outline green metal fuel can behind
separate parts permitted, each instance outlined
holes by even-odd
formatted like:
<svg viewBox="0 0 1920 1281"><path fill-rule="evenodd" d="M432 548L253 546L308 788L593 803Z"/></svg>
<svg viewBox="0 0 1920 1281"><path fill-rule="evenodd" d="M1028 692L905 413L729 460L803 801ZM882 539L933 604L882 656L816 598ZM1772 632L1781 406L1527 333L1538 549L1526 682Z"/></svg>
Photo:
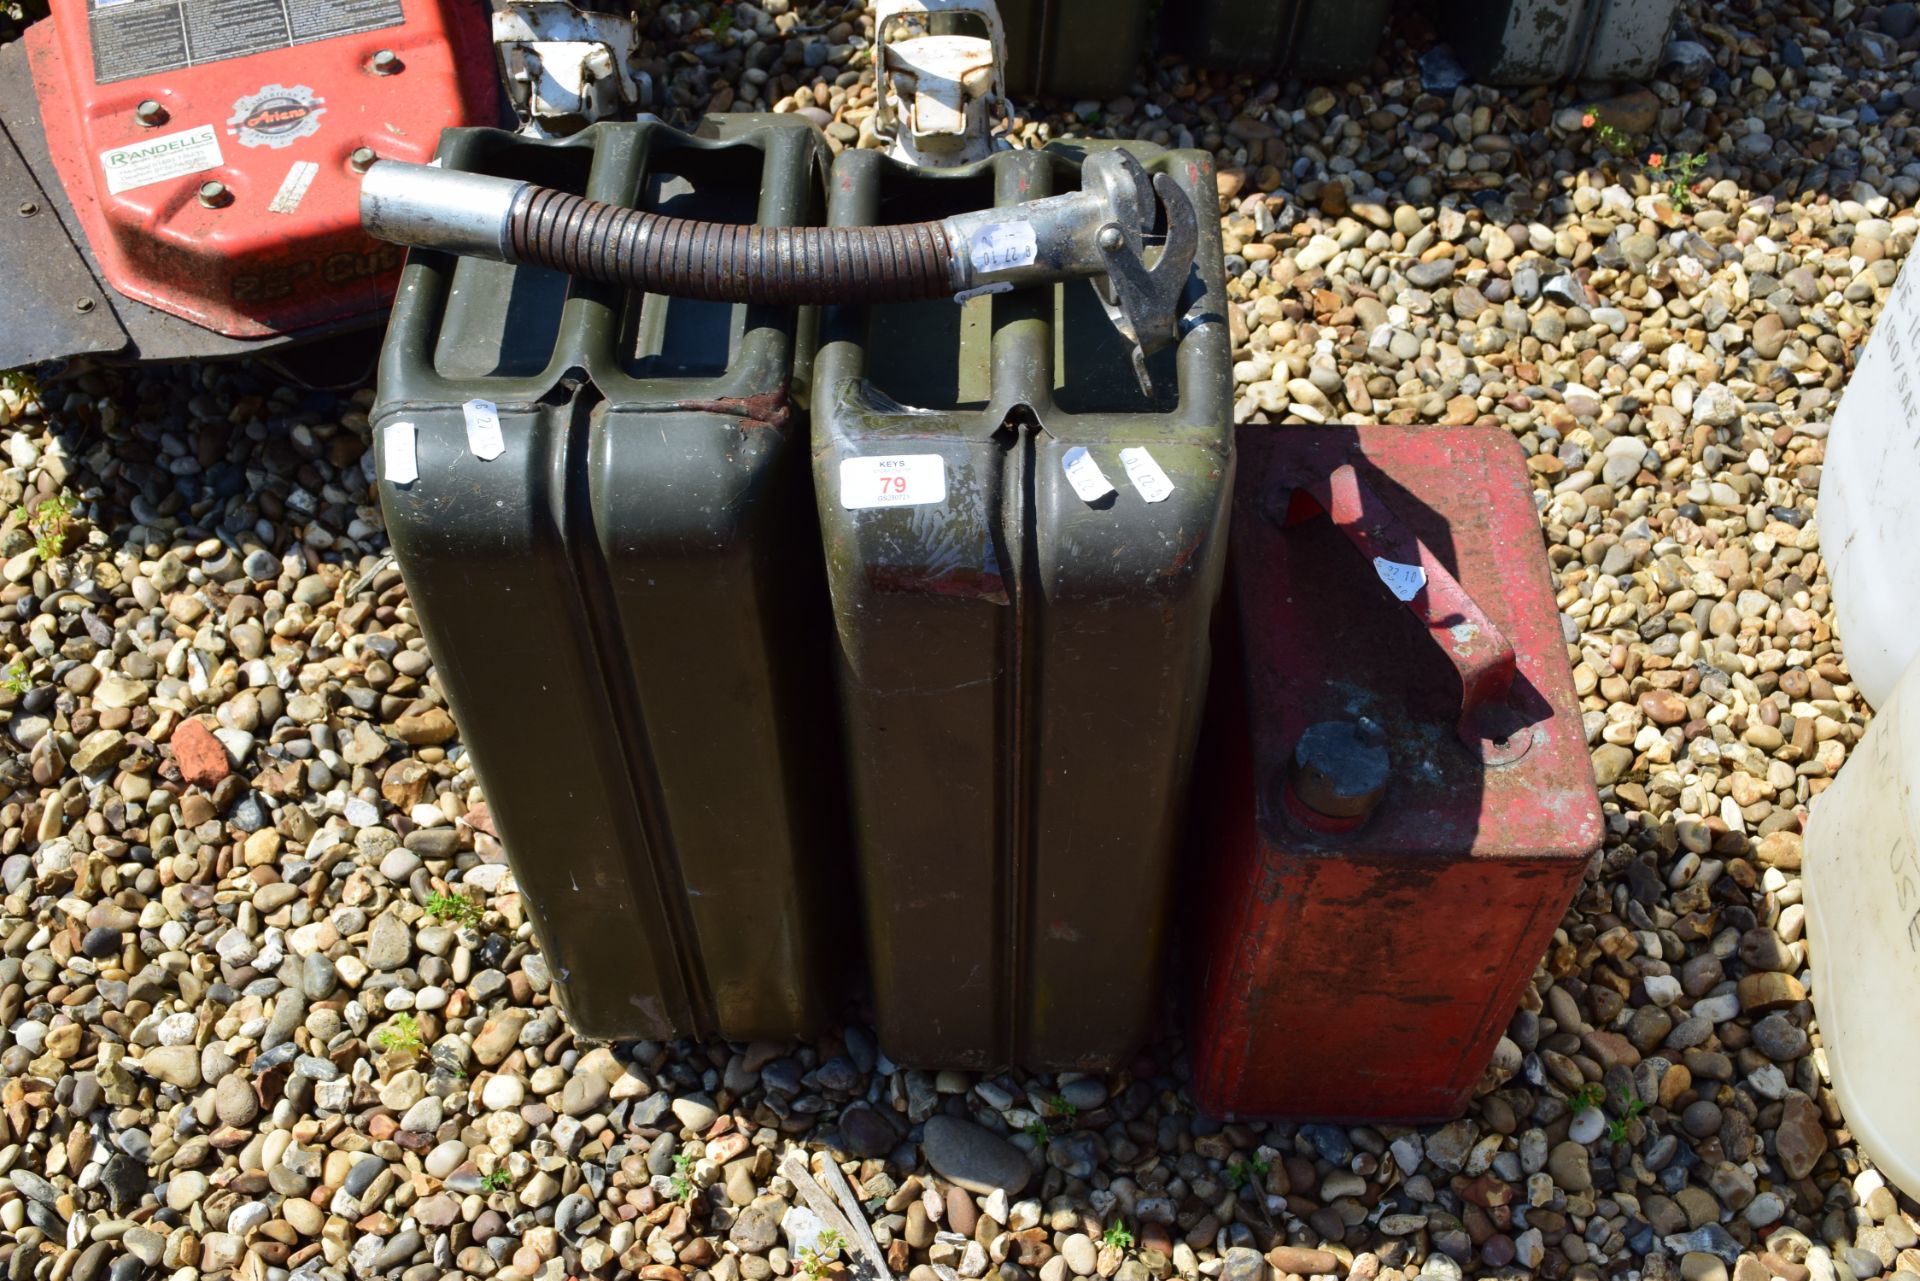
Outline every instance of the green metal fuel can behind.
<svg viewBox="0 0 1920 1281"><path fill-rule="evenodd" d="M902 1063L985 1068L1013 1062L1088 1067L1122 1061L1154 1027L1164 910L1208 668L1208 620L1221 584L1233 453L1227 307L1216 223L1205 218L1176 343L1148 360L1153 392L1144 391L1093 283L1085 279L942 300L825 308L813 390L814 475L838 649L838 683L875 1009L883 1048ZM834 163L830 224L894 224L992 206L1007 222L978 234L994 253L1022 253L1019 203L1078 188L1084 151L1058 144L941 171L908 168L872 152L846 152ZM1213 209L1215 178L1206 153L1133 147L1149 171L1170 176L1201 209Z"/></svg>
<svg viewBox="0 0 1920 1281"><path fill-rule="evenodd" d="M806 309L668 299L526 267L416 250L403 276L372 417L380 442L380 496L395 555L574 1032L584 1039L789 1036L805 1031L839 998L837 959L846 931L827 908L847 891L841 872L827 614L805 440L792 385L810 356ZM654 123L598 124L560 143L479 130L449 132L440 155L446 168L525 179L629 207L734 224L817 225L824 209L825 145L815 130L793 117L735 115L697 137Z"/></svg>

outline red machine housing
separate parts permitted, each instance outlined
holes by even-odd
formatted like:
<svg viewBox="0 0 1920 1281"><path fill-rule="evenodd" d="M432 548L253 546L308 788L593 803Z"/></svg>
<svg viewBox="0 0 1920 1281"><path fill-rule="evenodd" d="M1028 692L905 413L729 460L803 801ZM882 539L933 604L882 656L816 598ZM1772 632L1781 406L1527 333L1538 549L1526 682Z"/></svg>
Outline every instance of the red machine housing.
<svg viewBox="0 0 1920 1281"><path fill-rule="evenodd" d="M1523 458L1502 429L1242 427L1229 570L1229 611L1219 632L1203 772L1213 796L1199 805L1209 890L1193 924L1193 1090L1208 1114L1336 1120L1438 1120L1462 1113L1602 834L1602 821ZM1326 814L1306 789L1308 727L1359 724L1385 768L1371 777L1371 804Z"/></svg>
<svg viewBox="0 0 1920 1281"><path fill-rule="evenodd" d="M444 127L494 121L498 96L485 5L466 0L52 0L52 15L24 36L48 147L80 228L110 286L135 299L232 338L252 339L333 326L384 309L392 298L404 251L368 238L359 227L357 154L427 162Z"/></svg>

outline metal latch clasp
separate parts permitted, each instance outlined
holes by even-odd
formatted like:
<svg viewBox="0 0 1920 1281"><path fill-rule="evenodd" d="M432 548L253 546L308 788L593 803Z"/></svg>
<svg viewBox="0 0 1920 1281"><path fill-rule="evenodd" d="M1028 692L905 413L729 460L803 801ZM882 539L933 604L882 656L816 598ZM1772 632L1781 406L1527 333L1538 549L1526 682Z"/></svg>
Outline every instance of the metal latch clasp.
<svg viewBox="0 0 1920 1281"><path fill-rule="evenodd" d="M631 66L638 35L634 19L614 13L584 10L562 0L512 0L492 15L492 36L505 85L528 136L557 137L568 135L599 119L625 117L646 104L651 92L651 79Z"/></svg>
<svg viewBox="0 0 1920 1281"><path fill-rule="evenodd" d="M1003 25L992 0L879 0L875 12L877 95L872 127L893 158L917 167L952 168L986 158L995 148L992 127L1008 113L1002 71L1006 50Z"/></svg>

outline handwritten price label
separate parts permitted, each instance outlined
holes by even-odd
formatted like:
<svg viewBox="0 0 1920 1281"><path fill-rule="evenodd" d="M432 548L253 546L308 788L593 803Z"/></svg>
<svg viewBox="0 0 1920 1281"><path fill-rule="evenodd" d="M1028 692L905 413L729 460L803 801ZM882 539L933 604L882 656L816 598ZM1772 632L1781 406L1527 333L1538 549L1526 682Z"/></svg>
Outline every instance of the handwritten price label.
<svg viewBox="0 0 1920 1281"><path fill-rule="evenodd" d="M1130 480L1143 499L1150 504L1162 501L1173 493L1174 486L1165 472L1145 447L1131 447L1120 450L1121 462Z"/></svg>
<svg viewBox="0 0 1920 1281"><path fill-rule="evenodd" d="M1062 456L1062 466L1069 483L1079 498L1088 503L1096 502L1116 492L1113 486L1087 449L1075 445Z"/></svg>
<svg viewBox="0 0 1920 1281"><path fill-rule="evenodd" d="M1423 566L1392 561L1379 557L1374 557L1373 564L1378 575L1395 597L1403 602L1411 602L1427 584L1427 576Z"/></svg>
<svg viewBox="0 0 1920 1281"><path fill-rule="evenodd" d="M408 420L388 423L382 434L387 481L396 485L410 485L418 479L416 448L416 425Z"/></svg>
<svg viewBox="0 0 1920 1281"><path fill-rule="evenodd" d="M880 507L913 506L945 502L946 480L944 458L935 454L875 456L842 459L840 466L840 501L843 508L851 510Z"/></svg>
<svg viewBox="0 0 1920 1281"><path fill-rule="evenodd" d="M1018 221L986 225L973 232L969 239L969 255L975 276L1013 269L1033 264L1037 256L1037 243L1034 228L1030 222Z"/></svg>
<svg viewBox="0 0 1920 1281"><path fill-rule="evenodd" d="M462 404L470 452L482 460L492 460L504 452L504 441L496 403L483 399L473 399Z"/></svg>

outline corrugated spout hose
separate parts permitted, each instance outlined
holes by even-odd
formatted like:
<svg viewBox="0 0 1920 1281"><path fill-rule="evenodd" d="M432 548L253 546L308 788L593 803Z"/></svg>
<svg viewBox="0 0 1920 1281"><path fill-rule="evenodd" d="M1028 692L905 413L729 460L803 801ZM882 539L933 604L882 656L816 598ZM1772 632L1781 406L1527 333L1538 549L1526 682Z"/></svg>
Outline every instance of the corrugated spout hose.
<svg viewBox="0 0 1920 1281"><path fill-rule="evenodd" d="M1193 201L1168 173L1152 175L1124 149L1110 149L1085 159L1080 189L1007 206L954 214L938 221L867 227L770 227L687 220L599 202L511 179L388 160L373 164L361 181L361 220L366 232L385 241L549 268L650 293L722 302L788 305L891 302L950 296L958 302L983 294L1083 277L1104 277L1099 298L1117 330L1130 345L1140 387L1154 394L1146 357L1177 343L1199 239ZM1150 240L1161 246L1150 266L1146 257Z"/></svg>
<svg viewBox="0 0 1920 1281"><path fill-rule="evenodd" d="M790 305L903 301L952 294L966 278L966 263L946 225L936 221L872 227L772 227L696 221L630 209L510 179L381 160L362 179L362 223L370 234L389 241L551 268L652 293L703 300Z"/></svg>
<svg viewBox="0 0 1920 1281"><path fill-rule="evenodd" d="M937 221L873 227L775 227L694 221L610 205L558 191L528 186L519 191L507 220L507 250L514 261L546 265L580 276L672 296L716 301L796 305L842 302L887 302L933 297L951 292L951 249L946 229Z"/></svg>

